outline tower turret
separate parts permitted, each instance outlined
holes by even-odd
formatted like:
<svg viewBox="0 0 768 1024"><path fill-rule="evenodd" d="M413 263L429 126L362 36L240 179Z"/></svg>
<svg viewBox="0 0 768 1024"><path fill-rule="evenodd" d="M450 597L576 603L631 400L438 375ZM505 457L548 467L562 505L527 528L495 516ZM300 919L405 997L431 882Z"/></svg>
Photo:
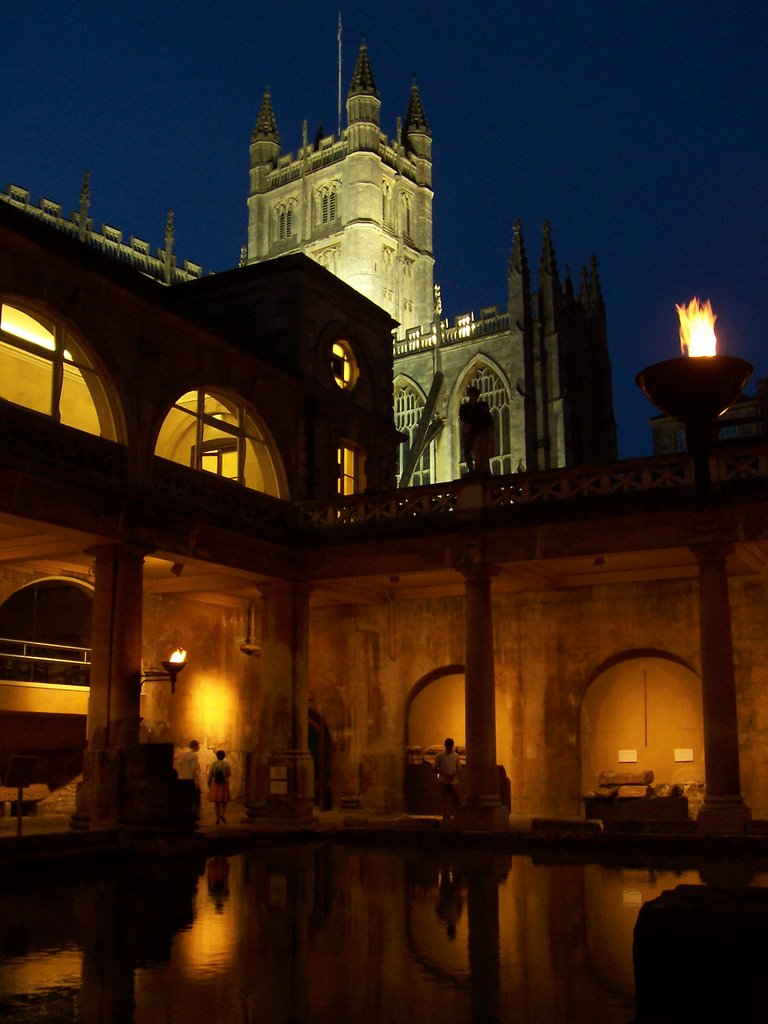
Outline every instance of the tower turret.
<svg viewBox="0 0 768 1024"><path fill-rule="evenodd" d="M556 260L551 235L551 229L549 221L545 219L543 233L543 243L539 266L539 318L544 335L558 330L560 320L561 302L561 288Z"/></svg>
<svg viewBox="0 0 768 1024"><path fill-rule="evenodd" d="M267 87L251 138L250 153L251 181L251 192L256 191L258 187L264 188L266 174L276 166L280 155L280 138L272 105L270 88Z"/></svg>
<svg viewBox="0 0 768 1024"><path fill-rule="evenodd" d="M381 101L374 81L367 50L367 44L363 41L360 47L357 62L347 97L348 144L350 152L357 150L377 151L379 142Z"/></svg>
<svg viewBox="0 0 768 1024"><path fill-rule="evenodd" d="M513 238L512 249L509 264L509 293L508 308L511 324L523 332L529 331L531 323L531 307L530 276L522 234L520 221L516 218L513 228Z"/></svg>
<svg viewBox="0 0 768 1024"><path fill-rule="evenodd" d="M432 136L428 125L418 87L415 81L411 87L408 109L402 127L400 140L405 153L410 156L416 166L420 184L425 184L431 186L431 156Z"/></svg>

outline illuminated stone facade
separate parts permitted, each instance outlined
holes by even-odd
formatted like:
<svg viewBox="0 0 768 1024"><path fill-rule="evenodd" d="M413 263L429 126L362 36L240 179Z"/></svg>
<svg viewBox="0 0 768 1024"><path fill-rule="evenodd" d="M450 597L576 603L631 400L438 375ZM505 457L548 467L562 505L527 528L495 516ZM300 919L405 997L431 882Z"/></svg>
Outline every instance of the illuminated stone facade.
<svg viewBox="0 0 768 1024"><path fill-rule="evenodd" d="M703 721L697 691L702 673L700 567L707 552L729 576L742 789L753 816L768 817L766 631L765 449L760 438L723 445L712 454L712 501L697 503L689 459L683 455L452 482L405 490L394 487L398 442L391 420L392 319L380 308L300 253L169 288L9 204L0 204L0 618L16 635L2 637L0 760L19 752L55 760L53 718L75 716L89 742L77 824L173 825L171 751L198 737L205 760L224 747L233 763L237 813L308 816L316 805L402 813L409 805L410 781L431 748L452 734L466 754L465 794L472 810L492 824L505 816L495 765L507 773L513 813L579 815L596 771L653 770L659 783L701 786L712 766L702 752ZM48 615L46 640L3 611L24 588L50 580L94 595L90 645L60 616ZM64 648L85 650L90 660L87 729L83 720L83 681L65 680ZM189 662L176 684L143 677L181 644ZM369 487L342 495L347 451L359 454ZM150 801L142 771L165 764L164 784L154 776ZM53 643L57 678L38 646ZM705 610L726 617L722 593Z"/></svg>
<svg viewBox="0 0 768 1024"><path fill-rule="evenodd" d="M408 108L393 141L380 131L380 102L366 46L362 44L346 102L347 128L337 137L319 131L311 142L306 129L298 154L283 153L270 93L266 92L251 141L247 263L258 262L293 252L304 252L389 312L398 324L394 371L395 421L407 438L399 453L398 479L403 487L456 479L465 469L459 444L458 409L470 384L475 384L490 406L495 426L491 471L497 474L600 462L616 457L616 439L604 309L596 262L584 269L578 293L568 277L560 281L549 225L545 225L537 286L532 285L519 223L515 227L509 270L509 301L505 312L493 306L458 316L453 324L443 318L440 295L433 286L432 207L432 138L417 85L412 85Z"/></svg>

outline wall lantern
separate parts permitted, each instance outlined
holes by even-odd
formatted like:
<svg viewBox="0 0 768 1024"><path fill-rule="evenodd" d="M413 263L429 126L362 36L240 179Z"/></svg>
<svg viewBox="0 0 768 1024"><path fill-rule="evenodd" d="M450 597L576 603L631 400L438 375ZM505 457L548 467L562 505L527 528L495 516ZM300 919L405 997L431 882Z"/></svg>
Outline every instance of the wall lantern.
<svg viewBox="0 0 768 1024"><path fill-rule="evenodd" d="M170 680L171 686L171 693L175 693L175 689L176 677L186 666L187 651L179 647L171 653L170 657L166 660L161 661L163 671L157 670L150 670L138 673L140 684L145 681Z"/></svg>

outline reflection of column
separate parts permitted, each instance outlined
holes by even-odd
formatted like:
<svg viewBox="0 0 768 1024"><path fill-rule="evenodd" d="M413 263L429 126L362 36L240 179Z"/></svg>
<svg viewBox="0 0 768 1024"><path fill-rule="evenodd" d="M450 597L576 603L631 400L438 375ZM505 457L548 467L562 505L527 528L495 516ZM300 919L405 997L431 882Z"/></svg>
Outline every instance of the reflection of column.
<svg viewBox="0 0 768 1024"><path fill-rule="evenodd" d="M740 790L738 727L727 568L727 557L732 547L724 543L714 543L693 547L699 563L699 601L702 693L706 783L706 796L698 818L700 832L741 832L751 815L743 800Z"/></svg>
<svg viewBox="0 0 768 1024"><path fill-rule="evenodd" d="M493 571L489 565L479 564L461 568L465 581L465 714L466 722L467 790L466 811L472 825L479 827L500 827L508 824L508 813L500 801L496 756L496 729L493 621L491 595L491 578Z"/></svg>
<svg viewBox="0 0 768 1024"><path fill-rule="evenodd" d="M314 802L314 772L312 759L308 749L308 693L309 597L311 588L308 584L277 581L260 585L262 597L261 672L261 706L258 755L251 758L247 793L248 815L266 813L270 815L300 817L311 815Z"/></svg>
<svg viewBox="0 0 768 1024"><path fill-rule="evenodd" d="M85 755L83 792L78 795L78 810L73 820L74 826L114 823L119 809L120 775L124 752L139 745L140 687L136 674L141 666L144 551L125 545L113 544L94 547L90 552L94 557L94 594L92 623L90 689L88 709L88 748Z"/></svg>
<svg viewBox="0 0 768 1024"><path fill-rule="evenodd" d="M467 873L468 950L470 979L471 1017L472 1024L497 1024L500 1020L500 968L499 905L498 892L500 879L497 875L497 861L487 855L479 855Z"/></svg>

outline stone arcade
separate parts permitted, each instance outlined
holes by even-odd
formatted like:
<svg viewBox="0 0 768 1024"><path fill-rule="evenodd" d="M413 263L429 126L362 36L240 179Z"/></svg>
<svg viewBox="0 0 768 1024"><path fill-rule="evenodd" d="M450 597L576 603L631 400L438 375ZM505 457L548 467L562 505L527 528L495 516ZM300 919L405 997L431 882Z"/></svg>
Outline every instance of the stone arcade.
<svg viewBox="0 0 768 1024"><path fill-rule="evenodd" d="M197 735L206 754L224 746L235 769L234 788L249 815L309 815L313 806L354 805L373 811L405 810L409 758L451 734L466 751L466 804L478 825L504 821L496 764L506 769L515 814L583 815L583 793L604 770L652 770L661 783L709 783L710 819L740 828L751 813L768 817L766 646L766 448L747 440L714 448L710 505L699 504L686 455L401 489L394 488L398 440L391 419L391 320L382 310L301 254L167 287L8 204L0 204L0 282L1 286L0 587L4 677L0 684L0 756L34 752L50 777L61 774L87 739L78 825L168 826L177 820L171 753ZM700 620L727 627L729 604L734 644L716 727L702 718ZM181 644L189 660L176 685L142 678ZM350 498L337 496L339 465L367 477Z"/></svg>

